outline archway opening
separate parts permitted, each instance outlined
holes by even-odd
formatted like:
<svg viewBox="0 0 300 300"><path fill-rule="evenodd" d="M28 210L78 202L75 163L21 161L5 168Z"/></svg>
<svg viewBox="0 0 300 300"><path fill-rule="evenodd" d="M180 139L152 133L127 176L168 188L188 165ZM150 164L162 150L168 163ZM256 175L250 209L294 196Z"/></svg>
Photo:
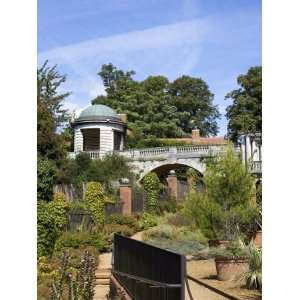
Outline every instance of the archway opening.
<svg viewBox="0 0 300 300"><path fill-rule="evenodd" d="M152 169L150 172L155 172L160 180L162 186L160 198L162 199L170 198L183 199L185 195L191 186L192 182L198 191L204 191L203 174L196 169L184 164L174 163L176 164L166 164ZM139 181L143 186L143 178ZM191 178L191 173L193 174Z"/></svg>

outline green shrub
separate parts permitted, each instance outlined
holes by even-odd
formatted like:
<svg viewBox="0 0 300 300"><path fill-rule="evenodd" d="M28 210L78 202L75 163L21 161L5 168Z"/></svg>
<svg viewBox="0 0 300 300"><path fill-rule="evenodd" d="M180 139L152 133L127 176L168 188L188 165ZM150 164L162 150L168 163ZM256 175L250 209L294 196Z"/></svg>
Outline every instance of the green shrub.
<svg viewBox="0 0 300 300"><path fill-rule="evenodd" d="M173 199L167 199L169 200L159 201L158 202L158 209L157 209L159 214L162 214L166 212L169 213L175 213L178 209L177 201Z"/></svg>
<svg viewBox="0 0 300 300"><path fill-rule="evenodd" d="M139 229L139 225L137 219L137 217L133 215L126 215L116 214L112 214L107 218L106 223L109 224L127 225L129 227L135 232L137 232Z"/></svg>
<svg viewBox="0 0 300 300"><path fill-rule="evenodd" d="M69 204L69 211L70 213L83 212L88 212L89 210L88 211L88 206L86 202L84 201L71 201Z"/></svg>
<svg viewBox="0 0 300 300"><path fill-rule="evenodd" d="M178 227L183 226L188 226L192 225L192 223L182 212L178 212L174 214L170 214L166 216L167 222L168 224L173 225Z"/></svg>
<svg viewBox="0 0 300 300"><path fill-rule="evenodd" d="M100 182L107 192L114 192L110 184L111 180L118 180L125 177L128 178L132 178L133 174L131 173L127 163L127 160L123 157L115 154L111 155L107 155L102 159L96 160L92 160L87 153L82 152L76 156L76 160L67 160L63 161L58 173L58 182L70 184L71 183L75 185L77 189L77 191L81 196L82 188L82 182L90 182L88 181Z"/></svg>
<svg viewBox="0 0 300 300"><path fill-rule="evenodd" d="M254 180L241 160L234 152L230 145L226 152L220 156L209 161L203 179L207 191L203 193L196 192L193 188L187 195L184 205L184 213L208 238L231 239L238 233L247 236L254 230L258 213L258 209L251 204L251 198L253 194Z"/></svg>
<svg viewBox="0 0 300 300"><path fill-rule="evenodd" d="M188 193L184 202L183 212L188 219L198 228L200 228L206 237L212 239L217 238L218 234L216 227L218 228L222 228L221 224L222 212L219 206L213 202L208 199L206 194L197 192L192 188Z"/></svg>
<svg viewBox="0 0 300 300"><path fill-rule="evenodd" d="M55 166L51 161L39 158L38 157L37 166L37 196L38 200L48 201L52 200L53 194L53 187L56 179L56 175L57 171Z"/></svg>
<svg viewBox="0 0 300 300"><path fill-rule="evenodd" d="M229 145L225 153L221 154L220 156L208 163L203 179L205 185L207 190L207 195L210 200L220 205L224 211L234 206L248 203L251 199L254 193L254 179L238 155L236 155L231 145Z"/></svg>
<svg viewBox="0 0 300 300"><path fill-rule="evenodd" d="M66 215L68 207L63 194L55 194L53 200L49 202L41 201L38 202L37 213L37 249L38 257L41 256L51 255L54 249L55 241L61 234L67 222L67 218Z"/></svg>
<svg viewBox="0 0 300 300"><path fill-rule="evenodd" d="M102 252L109 248L107 237L103 234L98 233L80 232L64 232L57 240L55 244L55 251L57 252L61 251L66 248L70 248L77 249L90 246L94 247L100 252Z"/></svg>
<svg viewBox="0 0 300 300"><path fill-rule="evenodd" d="M185 241L175 240L161 238L159 239L152 239L147 241L148 244L167 250L178 253L178 254L187 255L193 255L198 254L201 250L205 249L203 245L197 241L193 241L193 240L189 241Z"/></svg>
<svg viewBox="0 0 300 300"><path fill-rule="evenodd" d="M145 212L145 213L142 214L139 220L139 228L142 230L146 230L152 227L157 226L158 222L157 217L151 214Z"/></svg>
<svg viewBox="0 0 300 300"><path fill-rule="evenodd" d="M103 232L108 235L112 236L115 233L121 234L128 237L133 236L135 232L133 228L129 227L128 225L112 224L106 224L103 229Z"/></svg>
<svg viewBox="0 0 300 300"><path fill-rule="evenodd" d="M143 185L146 192L146 206L147 210L151 213L153 213L157 211L158 202L158 198L160 189L160 181L156 173L154 172L150 172L144 177L143 181Z"/></svg>
<svg viewBox="0 0 300 300"><path fill-rule="evenodd" d="M85 196L85 200L88 208L92 215L93 221L96 226L103 226L104 222L104 212L105 198L104 191L101 184L98 182L89 182L87 184Z"/></svg>
<svg viewBox="0 0 300 300"><path fill-rule="evenodd" d="M162 239L166 239L180 241L194 241L198 242L202 244L206 244L207 240L200 230L188 227L175 227L171 225L165 224L163 224L158 227L152 228L144 232L143 237L144 240Z"/></svg>

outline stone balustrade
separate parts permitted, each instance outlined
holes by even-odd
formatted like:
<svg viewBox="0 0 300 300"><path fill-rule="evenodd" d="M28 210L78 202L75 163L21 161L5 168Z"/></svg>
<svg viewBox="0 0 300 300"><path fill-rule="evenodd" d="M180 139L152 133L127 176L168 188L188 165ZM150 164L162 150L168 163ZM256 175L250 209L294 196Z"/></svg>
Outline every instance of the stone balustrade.
<svg viewBox="0 0 300 300"><path fill-rule="evenodd" d="M164 147L158 147L139 149L132 149L124 151L112 151L107 154L115 153L128 159L133 161L137 161L166 160L172 158L181 159L188 158L201 158L214 156L218 155L226 150L226 146L222 145L190 145L186 146ZM251 162L250 169L252 173L261 173L261 169L262 161L255 161ZM99 159L102 157L99 151L86 151L90 155L91 159ZM70 153L69 156L71 158L75 158L75 153ZM235 148L236 153L238 153L242 150L238 147Z"/></svg>
<svg viewBox="0 0 300 300"><path fill-rule="evenodd" d="M225 150L225 147L221 145L191 145L189 146L163 147L159 147L139 149L134 149L125 151L115 152L124 157L136 160L140 159L161 158L167 158L171 156L183 157L206 157L219 154Z"/></svg>

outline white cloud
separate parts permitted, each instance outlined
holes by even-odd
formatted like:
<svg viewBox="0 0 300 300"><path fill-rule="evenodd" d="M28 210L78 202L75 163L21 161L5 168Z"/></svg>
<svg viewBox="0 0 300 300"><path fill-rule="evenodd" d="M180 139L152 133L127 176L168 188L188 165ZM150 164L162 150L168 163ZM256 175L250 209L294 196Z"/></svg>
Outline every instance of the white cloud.
<svg viewBox="0 0 300 300"><path fill-rule="evenodd" d="M176 76L190 73L197 64L201 53L201 44L208 32L208 20L193 19L192 21L180 22L173 24L154 27L149 29L130 32L111 36L103 38L98 38L62 47L59 47L39 54L39 62L44 62L47 58L51 64L58 64L59 68L63 70L62 73L67 73L67 80L64 86L64 90L73 92L68 100L70 108L76 110L89 104L92 99L101 94L105 94L105 90L100 78L96 75L102 64L112 62L113 64L126 70L133 69L140 78L144 76L162 74L173 80ZM75 107L77 102L79 107Z"/></svg>
<svg viewBox="0 0 300 300"><path fill-rule="evenodd" d="M198 43L207 33L208 27L205 20L196 19L191 21L181 22L169 25L163 25L154 27L149 29L129 32L124 34L120 34L102 38L98 38L81 42L67 46L55 48L51 50L43 52L39 54L39 60L43 61L47 59L52 60L56 63L61 64L72 64L84 59L88 59L89 60L95 57L111 57L114 53L138 51L148 49L158 49L174 47L182 45L188 45Z"/></svg>

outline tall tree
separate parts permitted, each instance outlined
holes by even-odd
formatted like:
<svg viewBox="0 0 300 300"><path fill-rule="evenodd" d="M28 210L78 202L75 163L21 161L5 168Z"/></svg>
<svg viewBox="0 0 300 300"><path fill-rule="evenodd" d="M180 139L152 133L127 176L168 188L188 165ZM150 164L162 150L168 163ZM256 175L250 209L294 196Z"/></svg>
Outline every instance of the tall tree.
<svg viewBox="0 0 300 300"><path fill-rule="evenodd" d="M58 127L64 124L68 119L68 113L62 108L63 100L71 93L59 93L59 89L66 79L65 75L61 75L56 71L56 66L50 67L49 68L47 60L37 71L37 148L39 156L56 161L64 157L65 153L65 146L63 137L59 134L57 132Z"/></svg>
<svg viewBox="0 0 300 300"><path fill-rule="evenodd" d="M229 121L228 126L228 134L232 140L236 140L239 134L244 133L252 133L261 132L262 128L262 69L261 66L252 67L248 70L247 74L238 76L237 82L241 87L232 91L226 95L225 99L230 99L234 102L226 108L226 116Z"/></svg>
<svg viewBox="0 0 300 300"><path fill-rule="evenodd" d="M210 91L208 85L200 78L196 78L188 76L182 76L174 81L171 85L170 92L173 98L174 104L177 108L178 112L180 112L180 125L184 132L190 132L194 127L198 128L203 136L212 135L216 135L218 131L218 128L216 120L220 117L217 106L213 105L213 101L214 95Z"/></svg>
<svg viewBox="0 0 300 300"><path fill-rule="evenodd" d="M98 97L91 102L94 104L104 104L110 106L120 112L127 113L128 119L128 127L132 131L135 138L156 136L157 137L179 137L190 133L191 128L195 126L199 127L203 135L216 134L217 130L216 120L219 116L217 109L212 103L213 97L204 81L200 79L184 76L173 83L163 76L150 76L143 81L137 81L132 78L134 71L125 72L117 69L111 64L107 65L103 65L101 70L98 74L102 79L106 89L107 95Z"/></svg>

